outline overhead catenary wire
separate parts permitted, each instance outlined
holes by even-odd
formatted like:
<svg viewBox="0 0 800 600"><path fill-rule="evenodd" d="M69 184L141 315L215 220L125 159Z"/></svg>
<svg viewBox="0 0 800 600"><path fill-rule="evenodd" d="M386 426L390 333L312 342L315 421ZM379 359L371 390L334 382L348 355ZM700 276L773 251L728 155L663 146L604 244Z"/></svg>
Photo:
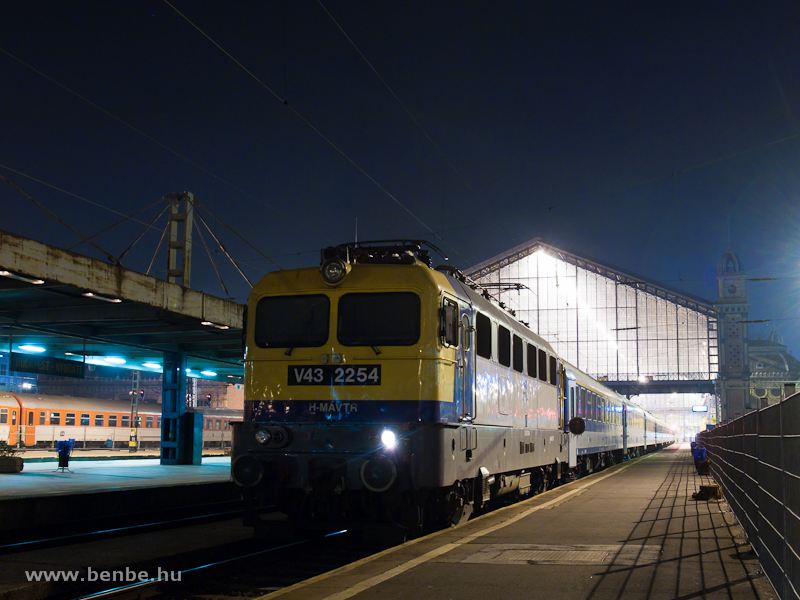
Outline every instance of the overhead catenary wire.
<svg viewBox="0 0 800 600"><path fill-rule="evenodd" d="M197 230L198 234L205 249L208 254L210 262L225 293L229 301L231 298L230 294L227 288L214 260L210 250L207 245L204 237L200 228L198 226ZM200 215L195 212L195 216L197 216L205 226L205 223Z"/></svg>
<svg viewBox="0 0 800 600"><path fill-rule="evenodd" d="M0 52L6 55L97 110L164 149L192 166L224 183L232 189L261 204L272 211L291 222L318 235L322 235L332 241L323 230L318 231L302 221L298 221L288 214L275 207L256 195L250 193L215 173L129 123L106 109L83 96L14 55L0 47ZM89 201L81 197L49 184L39 181L52 188L88 202L93 205L110 211L123 216L124 214L101 204ZM9 170L35 180L34 178L7 167Z"/></svg>
<svg viewBox="0 0 800 600"><path fill-rule="evenodd" d="M125 217L90 236L88 239L93 239L119 225L131 219L137 215L149 209L158 204L161 200L160 199L150 205L142 208L130 215ZM79 246L84 242L82 241L76 244L67 249L70 251ZM158 217L149 223L152 224ZM136 242L134 242L129 248L133 246Z"/></svg>
<svg viewBox="0 0 800 600"><path fill-rule="evenodd" d="M408 107L398 96L367 58L361 50L320 0L316 0L320 6L339 30L385 87L400 105L414 123L437 151L441 157L471 192L474 193L477 199L483 201L482 197L478 193L458 170L432 138L412 113Z"/></svg>
<svg viewBox="0 0 800 600"><path fill-rule="evenodd" d="M216 236L198 211L195 212L197 217L206 228L219 247L234 266L239 273L250 286L252 289L253 285L238 265L236 261L232 258L223 244ZM200 232L200 228L198 228L198 232Z"/></svg>
<svg viewBox="0 0 800 600"><path fill-rule="evenodd" d="M5 183L24 197L49 214L53 218L66 227L73 233L81 238L87 243L106 256L111 263L116 265L120 265L119 260L110 253L103 249L64 221L49 209L22 190L1 174L0 177Z"/></svg>
<svg viewBox="0 0 800 600"><path fill-rule="evenodd" d="M279 101L316 134L379 189L396 204L426 229L429 234L440 239L458 254L458 252L409 208L383 186L361 166L330 139L317 128L303 115L289 103L286 98L282 98L210 36L167 0L163 0L166 4L239 67L270 94Z"/></svg>
<svg viewBox="0 0 800 600"><path fill-rule="evenodd" d="M145 234L153 223L160 218L169 208L168 203L159 214L151 220L151 221L148 225L126 249L119 255L119 260L121 260Z"/></svg>
<svg viewBox="0 0 800 600"><path fill-rule="evenodd" d="M734 153L718 157L674 172L621 186L605 192L585 195L558 203L520 212L498 216L443 230L442 234L463 229L543 212L590 200L597 200L601 198L663 180L673 176L694 171L718 163L759 150L795 139L800 138L800 134L794 134Z"/></svg>

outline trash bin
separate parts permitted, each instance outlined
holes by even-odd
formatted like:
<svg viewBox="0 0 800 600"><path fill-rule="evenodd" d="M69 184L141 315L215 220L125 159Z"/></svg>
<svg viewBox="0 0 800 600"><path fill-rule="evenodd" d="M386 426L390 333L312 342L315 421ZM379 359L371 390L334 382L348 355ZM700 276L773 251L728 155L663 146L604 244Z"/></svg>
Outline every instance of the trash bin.
<svg viewBox="0 0 800 600"><path fill-rule="evenodd" d="M706 449L702 447L698 446L693 449L693 453L694 461L696 464L705 460L706 456Z"/></svg>
<svg viewBox="0 0 800 600"><path fill-rule="evenodd" d="M108 439L107 442L107 448L112 449L113 449L113 441L112 439Z"/></svg>
<svg viewBox="0 0 800 600"><path fill-rule="evenodd" d="M70 455L74 442L75 441L71 439L67 441L57 441L58 467L57 471L60 469L63 472L68 469Z"/></svg>

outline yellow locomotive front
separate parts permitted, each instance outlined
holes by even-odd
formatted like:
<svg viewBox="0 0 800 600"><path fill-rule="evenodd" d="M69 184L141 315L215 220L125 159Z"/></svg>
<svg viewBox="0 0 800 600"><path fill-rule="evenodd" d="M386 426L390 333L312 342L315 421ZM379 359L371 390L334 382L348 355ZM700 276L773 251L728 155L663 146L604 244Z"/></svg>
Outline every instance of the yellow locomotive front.
<svg viewBox="0 0 800 600"><path fill-rule="evenodd" d="M298 521L365 520L401 520L419 512L407 506L418 502L420 448L436 445L423 439L437 436L431 429L456 421L454 402L455 350L442 342L442 296L453 293L445 276L429 268L427 254L416 244L406 244L372 247L354 244L324 250L321 267L275 272L264 277L250 294L246 332L244 421L234 432L233 476L252 508L262 502L275 502ZM248 519L257 520L254 509Z"/></svg>

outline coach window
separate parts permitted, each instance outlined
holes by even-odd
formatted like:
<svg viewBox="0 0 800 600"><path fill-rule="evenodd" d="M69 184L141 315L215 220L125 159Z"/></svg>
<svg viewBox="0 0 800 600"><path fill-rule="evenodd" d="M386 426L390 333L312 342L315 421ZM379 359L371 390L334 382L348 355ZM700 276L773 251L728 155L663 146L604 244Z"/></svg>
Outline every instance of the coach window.
<svg viewBox="0 0 800 600"><path fill-rule="evenodd" d="M104 425L104 415L100 413L96 413L95 416L95 427L103 427Z"/></svg>
<svg viewBox="0 0 800 600"><path fill-rule="evenodd" d="M577 416L576 396L574 387L570 389L570 416Z"/></svg>
<svg viewBox="0 0 800 600"><path fill-rule="evenodd" d="M259 300L256 308L255 323L255 342L259 347L266 348L280 347L284 348L317 347L324 345L328 341L330 306L330 301L325 294L314 295L265 297Z"/></svg>
<svg viewBox="0 0 800 600"><path fill-rule="evenodd" d="M90 424L90 414L88 413L82 413L81 415L80 422L81 426L89 426Z"/></svg>
<svg viewBox="0 0 800 600"><path fill-rule="evenodd" d="M215 429L219 430L220 428L221 430L221 420L216 420L215 423Z"/></svg>
<svg viewBox="0 0 800 600"><path fill-rule="evenodd" d="M60 425L60 412L51 412L50 417L50 425Z"/></svg>
<svg viewBox="0 0 800 600"><path fill-rule="evenodd" d="M382 292L380 293L352 293L343 295L338 301L338 313L337 336L339 342L346 346L372 346L378 349L382 346L411 346L419 341L421 329L421 299L415 292Z"/></svg>
<svg viewBox="0 0 800 600"><path fill-rule="evenodd" d="M122 415L121 418L120 422L120 426L124 428L129 428L130 426L130 417L127 415Z"/></svg>
<svg viewBox="0 0 800 600"><path fill-rule="evenodd" d="M230 429L230 421L228 420L224 420L223 424L223 428L226 430Z"/></svg>
<svg viewBox="0 0 800 600"><path fill-rule="evenodd" d="M211 428L211 420L209 419L205 419L204 422L204 426L206 430L210 430Z"/></svg>
<svg viewBox="0 0 800 600"><path fill-rule="evenodd" d="M108 420L108 426L111 427L116 427L118 419L117 415L109 415Z"/></svg>
<svg viewBox="0 0 800 600"><path fill-rule="evenodd" d="M511 366L511 335L509 330L502 326L498 326L498 361L502 366L509 367Z"/></svg>
<svg viewBox="0 0 800 600"><path fill-rule="evenodd" d="M595 413L596 397L593 392L587 392L588 410L588 419L595 421Z"/></svg>
<svg viewBox="0 0 800 600"><path fill-rule="evenodd" d="M481 313L477 313L476 318L476 346L477 354L483 358L492 359L492 328L490 319L485 315Z"/></svg>
<svg viewBox="0 0 800 600"><path fill-rule="evenodd" d="M14 409L11 414L11 423L12 425L16 425L17 423L17 418L16 420L17 413Z"/></svg>
<svg viewBox="0 0 800 600"><path fill-rule="evenodd" d="M7 424L8 422L8 409L6 408L0 408L0 424Z"/></svg>
<svg viewBox="0 0 800 600"><path fill-rule="evenodd" d="M459 344L459 336L458 303L446 298L443 301L440 336L444 344L457 347Z"/></svg>
<svg viewBox="0 0 800 600"><path fill-rule="evenodd" d="M535 378L537 375L537 348L533 345L527 344L527 374L531 377Z"/></svg>
<svg viewBox="0 0 800 600"><path fill-rule="evenodd" d="M157 419L157 428L161 429L161 418L160 415Z"/></svg>
<svg viewBox="0 0 800 600"><path fill-rule="evenodd" d="M549 380L552 385L557 385L557 362L555 357L551 356L549 358L549 365L550 369L549 376Z"/></svg>
<svg viewBox="0 0 800 600"><path fill-rule="evenodd" d="M579 387L578 398L578 416L585 417L584 413L585 401L585 389Z"/></svg>
<svg viewBox="0 0 800 600"><path fill-rule="evenodd" d="M524 369L524 363L523 343L522 339L514 334L513 339L513 367L516 372L522 373Z"/></svg>
<svg viewBox="0 0 800 600"><path fill-rule="evenodd" d="M148 428L153 428L154 424L154 420L153 416L146 416L145 423L145 427Z"/></svg>
<svg viewBox="0 0 800 600"><path fill-rule="evenodd" d="M547 380L547 352L543 349L539 348L538 357L538 371L539 379L546 382Z"/></svg>
<svg viewBox="0 0 800 600"><path fill-rule="evenodd" d="M44 411L40 411L39 416L39 424L41 425L45 425L46 423L46 414Z"/></svg>

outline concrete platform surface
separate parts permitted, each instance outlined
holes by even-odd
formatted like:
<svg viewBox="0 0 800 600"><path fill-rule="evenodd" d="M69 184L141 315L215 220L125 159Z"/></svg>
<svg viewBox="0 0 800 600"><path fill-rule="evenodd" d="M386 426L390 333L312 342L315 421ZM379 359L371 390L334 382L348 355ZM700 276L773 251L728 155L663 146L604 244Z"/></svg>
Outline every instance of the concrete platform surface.
<svg viewBox="0 0 800 600"><path fill-rule="evenodd" d="M698 501L691 498L701 485L714 482L707 476L697 476L688 446L683 444L639 458L473 520L461 526L422 538L265 596L264 600L367 600L445 598L465 600L608 599L770 599L778 597L760 570L758 561L724 500Z"/></svg>
<svg viewBox="0 0 800 600"><path fill-rule="evenodd" d="M147 458L135 460L112 460L70 461L68 471L62 473L53 462L26 462L23 471L17 474L0 474L0 501L18 498L83 494L144 488L161 487L205 483L225 482L230 480L230 457L203 457L201 465L161 465L158 458Z"/></svg>

